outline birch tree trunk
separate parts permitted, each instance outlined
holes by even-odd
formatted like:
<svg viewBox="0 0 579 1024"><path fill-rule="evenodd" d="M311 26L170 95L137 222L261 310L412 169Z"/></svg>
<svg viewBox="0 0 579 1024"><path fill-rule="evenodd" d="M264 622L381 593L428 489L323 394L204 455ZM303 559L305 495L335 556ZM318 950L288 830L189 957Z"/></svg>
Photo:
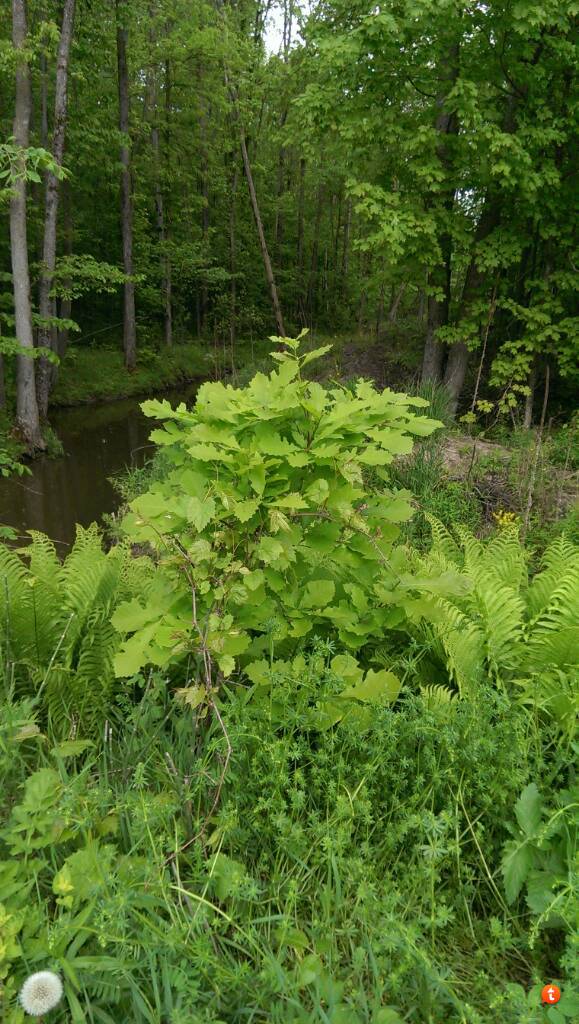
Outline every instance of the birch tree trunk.
<svg viewBox="0 0 579 1024"><path fill-rule="evenodd" d="M75 11L75 0L65 0L63 10L60 38L57 59L52 154L58 166L62 166L66 131L68 70ZM39 291L39 314L45 321L55 315L55 301L49 297L56 260L56 242L60 179L52 172L48 172L46 178L44 236ZM39 412L42 418L46 418L52 375L51 365L45 357L40 358L36 383ZM44 321L39 328L38 345L54 350L56 346L56 331Z"/></svg>
<svg viewBox="0 0 579 1024"><path fill-rule="evenodd" d="M132 278L134 273L133 254L133 207L131 165L129 134L129 118L130 112L127 55L128 30L121 22L121 0L115 0L118 79L119 119L119 128L123 137L120 152L122 168L121 175L121 221L124 273ZM136 367L136 348L135 285L132 279L124 283L123 324L123 343L125 367L130 371Z"/></svg>
<svg viewBox="0 0 579 1024"><path fill-rule="evenodd" d="M15 333L21 348L33 352L33 338L27 239L26 194L26 154L22 151L16 162L16 180L13 186L9 213L12 269L15 313ZM25 0L12 0L12 14L13 44L16 51L16 67L15 112L13 126L13 133L16 145L24 151L28 148L31 107L31 93L29 69L22 52L26 46L27 34ZM44 450L45 444L41 434L35 384L35 368L32 356L24 354L17 356L17 400L16 425L30 452Z"/></svg>

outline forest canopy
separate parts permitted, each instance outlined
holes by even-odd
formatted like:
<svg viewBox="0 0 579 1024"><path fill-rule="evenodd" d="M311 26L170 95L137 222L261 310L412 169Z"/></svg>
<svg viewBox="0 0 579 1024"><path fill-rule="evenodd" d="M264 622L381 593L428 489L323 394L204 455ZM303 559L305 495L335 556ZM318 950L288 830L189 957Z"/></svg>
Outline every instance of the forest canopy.
<svg viewBox="0 0 579 1024"><path fill-rule="evenodd" d="M454 410L490 401L503 411L516 410L529 426L549 387L565 399L577 382L576 243L573 227L576 114L574 28L578 6L561 0L481 3L450 0L403 0L377 5L357 0L303 4L290 0L104 2L13 0L14 21L3 18L0 41L2 229L0 236L2 347L9 381L16 352L29 351L19 363L19 425L32 447L42 444L34 407L34 387L40 419L45 418L57 373L50 365L81 332L77 343L122 344L128 369L138 362L140 349L200 337L235 346L237 339L274 330L281 336L306 326L387 336L389 325L407 317L421 348L421 378L445 383ZM9 284L13 265L23 282L22 255L28 244L31 310L15 309Z"/></svg>

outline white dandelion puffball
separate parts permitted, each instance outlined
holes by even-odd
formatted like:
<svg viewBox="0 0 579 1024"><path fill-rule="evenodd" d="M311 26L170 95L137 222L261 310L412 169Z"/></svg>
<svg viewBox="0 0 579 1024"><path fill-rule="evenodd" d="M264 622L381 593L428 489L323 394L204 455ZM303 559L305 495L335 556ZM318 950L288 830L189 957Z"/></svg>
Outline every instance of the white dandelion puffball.
<svg viewBox="0 0 579 1024"><path fill-rule="evenodd" d="M60 977L51 971L41 971L29 976L24 983L20 992L20 1002L26 1014L35 1017L39 1017L53 1009L61 1000L63 993L63 987Z"/></svg>

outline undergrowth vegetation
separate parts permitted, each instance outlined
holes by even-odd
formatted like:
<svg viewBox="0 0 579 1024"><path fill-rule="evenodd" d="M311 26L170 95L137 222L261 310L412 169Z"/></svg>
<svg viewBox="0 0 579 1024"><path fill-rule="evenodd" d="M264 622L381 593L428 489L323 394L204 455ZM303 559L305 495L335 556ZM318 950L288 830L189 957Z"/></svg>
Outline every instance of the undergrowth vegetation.
<svg viewBox="0 0 579 1024"><path fill-rule="evenodd" d="M95 526L83 532L62 564L47 539L36 533L27 549L0 548L0 801L0 1014L7 1024L24 1024L18 990L33 971L54 970L64 983L64 999L45 1019L56 1024L205 1024L401 1024L563 1024L579 1014L577 844L579 790L576 775L579 692L579 548L571 537L556 537L537 558L520 541L518 520L505 514L485 538L473 536L480 522L457 494L452 517L430 499L436 492L435 438L444 410L425 415L426 399L377 390L368 383L329 387L304 379L303 370L317 353L302 353L300 340L276 339L278 369L241 387L204 384L192 410L147 402L147 413L165 424L153 433L162 453L153 470L125 482L126 514L108 553ZM556 1008L541 1007L541 988L553 980L564 992ZM412 476L428 483L413 508Z"/></svg>

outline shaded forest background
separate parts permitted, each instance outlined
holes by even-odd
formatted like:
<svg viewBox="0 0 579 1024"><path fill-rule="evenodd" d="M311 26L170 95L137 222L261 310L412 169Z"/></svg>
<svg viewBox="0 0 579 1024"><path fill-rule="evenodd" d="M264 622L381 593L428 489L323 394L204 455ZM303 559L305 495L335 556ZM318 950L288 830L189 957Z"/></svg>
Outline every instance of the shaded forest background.
<svg viewBox="0 0 579 1024"><path fill-rule="evenodd" d="M575 5L559 0L491 3L415 0L370 5L367 0L329 3L213 2L90 0L12 0L13 19L2 18L0 56L2 194L0 244L4 365L0 402L15 389L14 364L27 369L28 402L18 395L17 424L32 448L42 445L29 392L35 386L41 423L58 373L50 360L50 350L63 359L68 345L123 346L129 370L148 350L198 338L232 348L242 339L295 332L306 325L323 332L374 335L385 347L418 345L422 380L444 381L452 409L484 415L495 409L528 426L545 411L568 411L577 381L576 240L573 231L576 95L573 90ZM14 317L9 223L16 180L23 186L35 345L49 354L22 359L23 336ZM15 140L15 86L29 83L30 138ZM15 16L24 17L24 36L14 37Z"/></svg>

